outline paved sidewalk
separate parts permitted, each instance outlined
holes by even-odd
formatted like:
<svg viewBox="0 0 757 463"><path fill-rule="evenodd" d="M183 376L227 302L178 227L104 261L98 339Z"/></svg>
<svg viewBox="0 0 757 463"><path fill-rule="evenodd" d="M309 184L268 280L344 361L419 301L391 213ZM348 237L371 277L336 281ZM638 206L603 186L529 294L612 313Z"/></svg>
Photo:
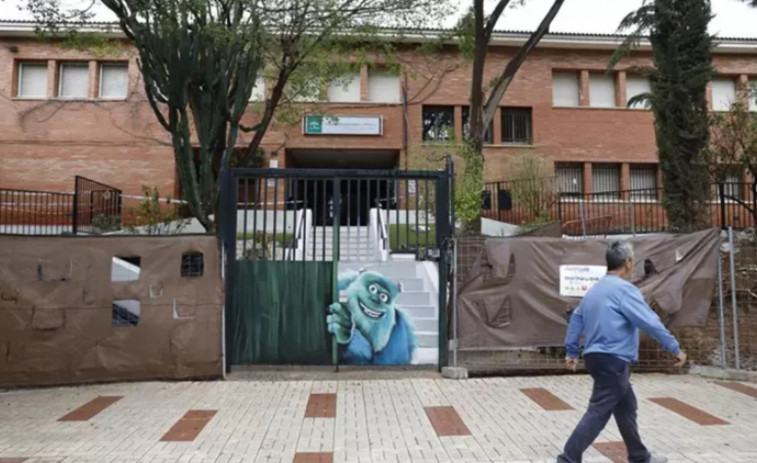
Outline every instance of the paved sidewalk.
<svg viewBox="0 0 757 463"><path fill-rule="evenodd" d="M590 379L584 375L559 377L474 379L466 381L431 379L258 382L236 381L222 382L136 383L0 392L0 461L51 462L332 462L552 462L584 409L590 393ZM757 459L757 385L724 384L689 376L635 375L634 382L639 400L642 435L650 448L669 457L672 463L756 463ZM617 429L611 424L584 458L584 463L622 461L616 454L622 447Z"/></svg>

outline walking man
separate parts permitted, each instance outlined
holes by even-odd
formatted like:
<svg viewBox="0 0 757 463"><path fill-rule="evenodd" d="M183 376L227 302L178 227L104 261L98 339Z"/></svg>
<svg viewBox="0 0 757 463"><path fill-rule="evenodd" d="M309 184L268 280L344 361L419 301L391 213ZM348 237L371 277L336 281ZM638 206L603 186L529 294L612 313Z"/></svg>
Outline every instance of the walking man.
<svg viewBox="0 0 757 463"><path fill-rule="evenodd" d="M678 359L674 366L681 367L686 363L686 354L681 350L677 341L662 323L660 319L645 302L639 289L627 280L630 276L633 268L633 249L628 242L613 242L608 247L606 257L608 274L588 291L571 318L566 338L566 366L575 371L578 361L580 335L585 334L584 362L594 381L593 390L588 409L565 445L564 451L558 458L558 463L581 463L583 453L595 440L613 415L627 448L629 463L666 463L668 458L652 456L642 442L637 428L637 401L630 382L630 368L632 363L638 360L639 338L639 328L650 335Z"/></svg>

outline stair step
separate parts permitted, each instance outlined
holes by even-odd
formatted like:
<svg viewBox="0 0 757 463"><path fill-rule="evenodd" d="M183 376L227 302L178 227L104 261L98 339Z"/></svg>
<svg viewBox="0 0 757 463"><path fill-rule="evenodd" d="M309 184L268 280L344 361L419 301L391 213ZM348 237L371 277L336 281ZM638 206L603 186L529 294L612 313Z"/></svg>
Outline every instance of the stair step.
<svg viewBox="0 0 757 463"><path fill-rule="evenodd" d="M431 304L431 294L427 292L415 292L408 291L400 293L397 299L397 304L401 306L404 305L424 305Z"/></svg>
<svg viewBox="0 0 757 463"><path fill-rule="evenodd" d="M405 312L414 320L417 318L427 318L429 319L437 317L436 307L431 305L399 305L401 309Z"/></svg>
<svg viewBox="0 0 757 463"><path fill-rule="evenodd" d="M424 332L416 331L416 335L418 347L438 347L439 339L437 332Z"/></svg>
<svg viewBox="0 0 757 463"><path fill-rule="evenodd" d="M437 318L432 318L412 317L412 323L414 327L417 332L435 332L439 327L439 322Z"/></svg>

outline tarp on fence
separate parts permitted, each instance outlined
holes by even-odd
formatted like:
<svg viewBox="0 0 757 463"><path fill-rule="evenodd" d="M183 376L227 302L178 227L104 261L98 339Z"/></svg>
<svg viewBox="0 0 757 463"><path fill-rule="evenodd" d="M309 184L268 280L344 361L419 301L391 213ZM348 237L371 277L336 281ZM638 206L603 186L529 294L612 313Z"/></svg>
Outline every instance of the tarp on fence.
<svg viewBox="0 0 757 463"><path fill-rule="evenodd" d="M201 236L165 237L0 237L0 385L38 385L117 380L164 379L219 376L222 372L221 349L221 323L223 294L218 247L215 237ZM114 266L113 257L123 258L138 265ZM138 271L137 279L123 278L125 274L133 276ZM184 254L194 254L193 258L185 259Z"/></svg>
<svg viewBox="0 0 757 463"><path fill-rule="evenodd" d="M606 240L576 241L548 238L515 237L502 239L488 239L459 291L458 302L458 327L459 347L464 349L557 346L563 344L567 324L566 313L578 305L580 298L561 295L560 266L605 266ZM713 229L686 235L653 235L631 239L635 252L635 266L631 281L641 289L647 301L660 310L664 321L670 326L703 326L706 322L716 283L721 230Z"/></svg>

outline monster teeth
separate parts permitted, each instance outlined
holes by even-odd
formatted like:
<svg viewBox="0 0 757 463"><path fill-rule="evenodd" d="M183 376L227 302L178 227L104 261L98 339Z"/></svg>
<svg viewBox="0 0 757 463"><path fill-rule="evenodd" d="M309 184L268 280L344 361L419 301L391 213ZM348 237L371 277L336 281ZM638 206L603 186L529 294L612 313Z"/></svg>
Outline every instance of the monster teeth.
<svg viewBox="0 0 757 463"><path fill-rule="evenodd" d="M359 302L359 304L364 313L370 317L375 318L380 318L383 314L379 312L374 311L368 308L361 302Z"/></svg>

